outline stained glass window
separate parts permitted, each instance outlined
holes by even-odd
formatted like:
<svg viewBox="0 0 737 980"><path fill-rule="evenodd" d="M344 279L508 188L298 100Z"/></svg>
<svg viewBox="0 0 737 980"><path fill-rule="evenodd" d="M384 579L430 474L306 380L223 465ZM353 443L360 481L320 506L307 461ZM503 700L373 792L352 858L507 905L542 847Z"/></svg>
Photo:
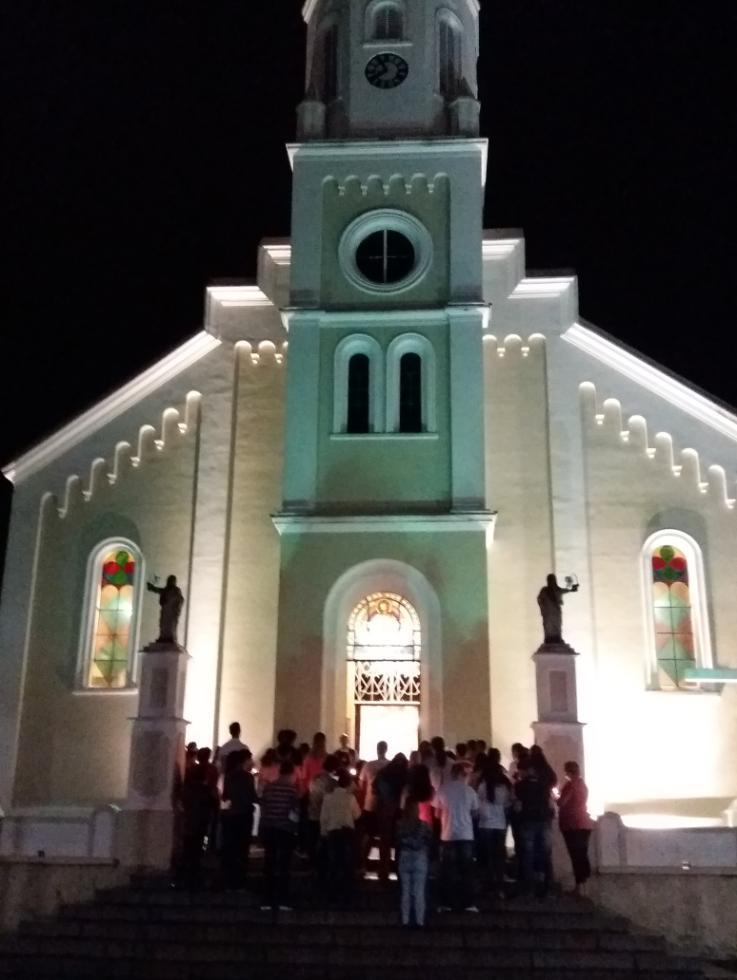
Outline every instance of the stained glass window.
<svg viewBox="0 0 737 980"><path fill-rule="evenodd" d="M391 593L382 592L367 596L354 610L349 620L347 657L353 669L355 703L420 704L421 669L420 664L421 640L420 623L416 611L405 598Z"/></svg>
<svg viewBox="0 0 737 980"><path fill-rule="evenodd" d="M133 628L135 589L138 561L131 549L121 546L114 546L105 550L95 564L97 580L91 639L92 644L87 681L87 687L98 689L125 688L130 682L131 647L135 640Z"/></svg>
<svg viewBox="0 0 737 980"><path fill-rule="evenodd" d="M684 671L696 665L696 651L693 622L692 602L688 561L682 550L670 544L658 544L652 552L652 595L656 653L660 688L669 688L685 686Z"/></svg>

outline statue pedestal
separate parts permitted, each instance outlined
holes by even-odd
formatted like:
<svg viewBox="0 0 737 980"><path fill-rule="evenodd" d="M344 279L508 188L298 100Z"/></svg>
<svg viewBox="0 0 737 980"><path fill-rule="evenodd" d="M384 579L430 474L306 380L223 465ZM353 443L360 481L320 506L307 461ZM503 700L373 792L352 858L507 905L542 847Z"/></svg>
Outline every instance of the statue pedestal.
<svg viewBox="0 0 737 980"><path fill-rule="evenodd" d="M183 711L188 653L176 644L153 643L143 649L138 715L133 721L127 801L122 816L120 856L123 865L139 868L169 868L174 840L174 795L183 772L185 737L187 722L183 717Z"/></svg>
<svg viewBox="0 0 737 980"><path fill-rule="evenodd" d="M583 726L578 719L576 664L577 652L566 643L544 643L533 656L536 668L538 718L533 724L536 743L542 747L551 764L562 779L563 764L570 760L579 762L583 772Z"/></svg>
<svg viewBox="0 0 737 980"><path fill-rule="evenodd" d="M563 766L568 761L577 761L584 772L583 724L578 721L576 670L577 652L567 644L561 643L544 643L533 656L536 669L538 720L532 723L535 743L541 746L548 760L558 776L560 786L564 777ZM561 879L570 876L570 862L561 836L556 826L553 841L553 864L556 878Z"/></svg>

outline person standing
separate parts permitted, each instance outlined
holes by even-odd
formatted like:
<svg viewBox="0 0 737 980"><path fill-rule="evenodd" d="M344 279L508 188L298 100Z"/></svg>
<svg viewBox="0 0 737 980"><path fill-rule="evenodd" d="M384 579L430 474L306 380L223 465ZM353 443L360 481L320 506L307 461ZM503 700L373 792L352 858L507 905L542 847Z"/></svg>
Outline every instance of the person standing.
<svg viewBox="0 0 737 980"><path fill-rule="evenodd" d="M535 889L539 897L546 896L553 882L552 855L552 824L554 813L551 794L557 778L540 751L537 764L533 764L532 756L520 759L518 765L518 779L515 785L515 806L519 819L518 832L521 851L520 856L520 881L523 892Z"/></svg>
<svg viewBox="0 0 737 980"><path fill-rule="evenodd" d="M391 868L391 854L402 794L407 780L408 761L404 753L398 753L387 766L381 770L374 781L373 786L376 799L376 808L377 830L379 838L379 879L383 882L388 882Z"/></svg>
<svg viewBox="0 0 737 980"><path fill-rule="evenodd" d="M347 733L342 733L339 737L339 745L334 754L344 761L347 767L355 767L357 760L357 753L355 749L351 747L349 737Z"/></svg>
<svg viewBox="0 0 737 980"><path fill-rule="evenodd" d="M409 767L407 783L402 795L401 806L404 813L407 802L411 800L417 805L418 817L429 826L432 832L434 825L434 802L435 792L430 777L430 771L426 765L418 763Z"/></svg>
<svg viewBox="0 0 737 980"><path fill-rule="evenodd" d="M376 746L377 758L366 763L361 771L359 782L360 792L363 798L363 810L360 827L362 839L361 844L361 852L364 865L366 864L373 842L378 833L376 809L377 805L374 783L378 775L389 763L387 756L388 747L386 741L379 741Z"/></svg>
<svg viewBox="0 0 737 980"><path fill-rule="evenodd" d="M324 796L320 813L320 828L322 838L325 844L327 859L327 875L332 897L344 904L350 900L353 882L355 846L355 824L361 813L354 791L352 775L344 767L337 771L337 783L332 790Z"/></svg>
<svg viewBox="0 0 737 980"><path fill-rule="evenodd" d="M194 890L201 888L203 883L202 862L204 843L215 809L215 799L207 782L206 770L201 765L195 765L185 777L181 792L182 822L182 845L180 862L176 878L176 884Z"/></svg>
<svg viewBox="0 0 737 980"><path fill-rule="evenodd" d="M470 912L478 912L478 907L472 902L472 883L474 836L473 816L478 812L478 798L476 792L468 785L466 767L462 764L454 764L450 771L450 778L444 782L436 795L435 807L440 816L441 834L441 885L443 900L440 911L463 910Z"/></svg>
<svg viewBox="0 0 737 980"><path fill-rule="evenodd" d="M512 786L500 763L489 758L481 776L477 791L479 799L479 849L484 859L481 866L486 870L490 887L498 897L505 898L504 883L507 856L506 845L508 815L512 802Z"/></svg>
<svg viewBox="0 0 737 980"><path fill-rule="evenodd" d="M559 828L565 841L573 869L575 884L573 893L578 896L584 896L586 885L591 876L591 867L588 854L590 838L594 823L588 812L588 789L581 775L579 763L573 761L565 762L564 769L567 778L562 786L558 803Z"/></svg>
<svg viewBox="0 0 737 980"><path fill-rule="evenodd" d="M254 778L251 771L252 759L250 752L241 751L228 753L222 798L225 805L221 812L223 877L226 888L239 889L244 887L248 864L253 827L254 808L257 801Z"/></svg>
<svg viewBox="0 0 737 980"><path fill-rule="evenodd" d="M299 825L299 797L295 782L295 767L291 760L285 759L281 764L278 778L264 787L261 799L261 813L260 828L264 851L264 874L267 903L262 906L262 911L292 911L288 903L289 883L292 857Z"/></svg>
<svg viewBox="0 0 737 980"><path fill-rule="evenodd" d="M302 765L302 773L305 784L308 790L312 781L323 769L324 762L327 756L326 745L326 738L325 734L321 732L316 732L313 738L312 747L303 760Z"/></svg>
<svg viewBox="0 0 737 980"><path fill-rule="evenodd" d="M227 758L230 752L235 751L250 751L247 745L241 741L241 725L237 722L232 722L229 727L230 739L220 746L218 753L218 761L221 773L225 775L226 769Z"/></svg>
<svg viewBox="0 0 737 980"><path fill-rule="evenodd" d="M401 919L404 926L409 926L413 911L416 926L424 928L426 907L426 890L429 862L429 853L432 840L432 830L430 825L419 817L418 802L413 797L408 797L405 803L403 814L397 825L397 843L399 851L398 866L401 890Z"/></svg>
<svg viewBox="0 0 737 980"><path fill-rule="evenodd" d="M326 863L324 849L320 847L321 834L320 829L320 822L322 807L325 796L333 791L336 782L337 760L334 755L327 755L323 761L323 767L310 782L308 800L308 855L312 864L318 868L318 873L321 880L325 877L324 871Z"/></svg>

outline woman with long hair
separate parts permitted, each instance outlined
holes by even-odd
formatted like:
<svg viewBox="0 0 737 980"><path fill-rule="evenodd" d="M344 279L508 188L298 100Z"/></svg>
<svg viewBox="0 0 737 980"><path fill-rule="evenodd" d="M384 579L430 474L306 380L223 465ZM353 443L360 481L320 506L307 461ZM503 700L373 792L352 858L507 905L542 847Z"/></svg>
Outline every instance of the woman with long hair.
<svg viewBox="0 0 737 980"><path fill-rule="evenodd" d="M541 747L535 744L530 749L529 755L530 763L535 769L539 778L548 785L551 793L558 781L557 775L549 763Z"/></svg>
<svg viewBox="0 0 737 980"><path fill-rule="evenodd" d="M479 848L483 856L482 864L487 871L489 885L498 897L505 897L504 882L507 856L506 843L508 816L513 800L512 785L500 763L492 756L487 762L478 785L479 811Z"/></svg>
<svg viewBox="0 0 737 980"><path fill-rule="evenodd" d="M397 825L397 841L399 853L398 867L401 889L401 911L402 925L409 926L414 911L415 924L419 927L425 926L426 894L430 847L432 840L432 831L426 822L420 818L417 801L410 795L404 805L402 816Z"/></svg>
<svg viewBox="0 0 737 980"><path fill-rule="evenodd" d="M412 799L417 805L419 819L428 824L432 829L434 821L434 812L433 803L435 792L430 777L430 771L426 765L420 763L409 767L407 783L402 795L401 806L405 808L407 800Z"/></svg>

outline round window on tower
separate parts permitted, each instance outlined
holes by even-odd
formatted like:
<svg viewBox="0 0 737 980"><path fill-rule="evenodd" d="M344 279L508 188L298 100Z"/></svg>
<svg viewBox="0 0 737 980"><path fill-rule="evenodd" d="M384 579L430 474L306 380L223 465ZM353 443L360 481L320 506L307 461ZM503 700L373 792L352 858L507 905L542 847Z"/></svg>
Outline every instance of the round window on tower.
<svg viewBox="0 0 737 980"><path fill-rule="evenodd" d="M380 210L363 215L350 224L342 236L339 247L339 257L342 270L350 281L364 290L381 292L403 290L416 284L428 270L432 259L432 240L426 228L415 218L405 212L389 210Z"/></svg>

